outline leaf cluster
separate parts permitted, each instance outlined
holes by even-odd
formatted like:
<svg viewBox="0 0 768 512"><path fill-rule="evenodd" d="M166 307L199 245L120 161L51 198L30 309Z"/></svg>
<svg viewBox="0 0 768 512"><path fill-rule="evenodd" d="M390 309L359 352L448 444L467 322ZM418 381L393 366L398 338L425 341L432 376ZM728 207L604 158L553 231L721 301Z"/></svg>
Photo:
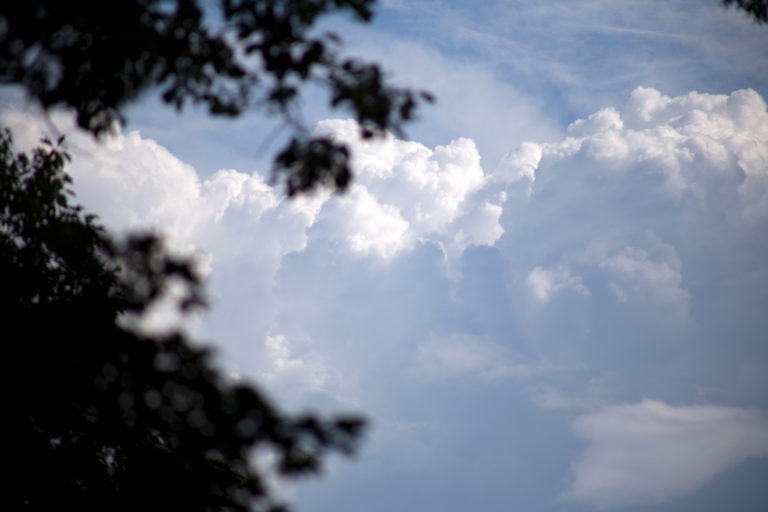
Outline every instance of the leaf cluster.
<svg viewBox="0 0 768 512"><path fill-rule="evenodd" d="M756 23L761 24L768 23L768 2L765 0L722 0L722 4L727 7L735 4L737 8L746 12Z"/></svg>
<svg viewBox="0 0 768 512"><path fill-rule="evenodd" d="M141 234L115 244L93 218L70 203L69 177L62 170L69 157L49 142L29 155L13 153L10 131L0 133L0 331L5 368L0 375L6 442L3 457L6 467L4 508L9 510L218 511L282 510L265 485L264 472L253 464L254 453L270 453L280 473L291 476L319 470L323 458L329 451L352 453L364 423L357 417L288 416L280 412L254 387L228 381L213 367L209 352L177 332L162 336L140 335L122 325L120 315L143 312L165 294L171 281L181 284L181 305L191 307L203 304L202 285L192 262L169 255L158 238Z"/></svg>
<svg viewBox="0 0 768 512"><path fill-rule="evenodd" d="M204 105L214 116L235 116L254 108L279 117L292 131L292 138L274 166L274 176L286 179L289 193L310 188L319 182L330 183L343 190L349 180L338 175L349 175L348 158L336 145L321 144L333 165L317 167L320 163L312 160L318 147L297 115L302 85L315 82L329 92L329 105L349 111L363 128L366 138L390 130L400 134L403 123L413 118L418 103L432 100L428 94L390 86L377 65L339 56L340 38L331 32L318 34L313 29L321 17L336 13L348 13L361 23L371 20L374 0L218 0L204 7L198 0L124 0L109 3L97 0L49 1L7 0L0 5L0 83L20 84L45 107L64 106L75 109L78 125L98 135L109 131L116 122L124 122L123 107L145 90L158 87L163 101L179 110L189 103ZM318 180L295 179L293 173L311 163Z"/></svg>

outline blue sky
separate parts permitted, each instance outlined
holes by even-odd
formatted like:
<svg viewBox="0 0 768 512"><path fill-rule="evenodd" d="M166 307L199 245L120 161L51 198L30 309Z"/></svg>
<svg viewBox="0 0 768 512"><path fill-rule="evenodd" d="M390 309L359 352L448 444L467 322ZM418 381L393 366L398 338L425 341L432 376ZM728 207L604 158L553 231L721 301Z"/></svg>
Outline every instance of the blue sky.
<svg viewBox="0 0 768 512"><path fill-rule="evenodd" d="M704 511L768 509L768 161L768 30L714 0L491 2L384 0L374 24L362 28L340 17L327 23L347 40L347 52L381 62L396 82L432 91L438 98L407 131L409 140L359 141L355 124L324 108L320 91L309 91L304 113L308 123L350 144L358 179L345 197L323 194L289 201L267 183L274 125L255 114L225 123L193 111L178 116L149 96L130 108L128 127L101 146L82 133L69 134L78 197L116 231L146 226L161 227L174 250L197 254L210 283L212 310L182 324L197 337L214 341L222 364L234 377L256 381L290 410L360 411L372 424L357 458L331 460L322 478L274 483L299 511L367 510ZM10 91L4 91L2 118L23 145L32 146L49 126ZM179 320L165 307L143 321L145 328L161 329ZM73 125L68 113L55 113L50 120L63 132Z"/></svg>

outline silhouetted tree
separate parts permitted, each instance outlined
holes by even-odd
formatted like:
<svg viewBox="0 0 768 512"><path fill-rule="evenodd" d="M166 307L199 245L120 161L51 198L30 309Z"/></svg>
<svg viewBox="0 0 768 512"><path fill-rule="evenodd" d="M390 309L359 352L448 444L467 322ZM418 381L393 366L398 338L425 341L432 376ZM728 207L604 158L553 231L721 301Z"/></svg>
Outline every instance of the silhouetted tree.
<svg viewBox="0 0 768 512"><path fill-rule="evenodd" d="M192 264L167 254L158 238L138 235L115 244L93 218L69 203L68 178L63 169L68 156L50 143L27 156L13 152L10 132L0 133L0 330L4 367L0 383L6 439L3 510L227 511L277 508L264 482L264 474L252 465L254 450L273 455L279 472L289 475L316 470L327 451L352 452L364 422L356 417L326 419L315 416L289 417L279 412L251 386L229 382L214 370L207 353L178 333L162 337L143 336L123 326L122 315L140 314L160 298L172 280L182 284L181 308L201 306L201 286ZM180 110L189 103L205 105L214 116L236 116L250 109L277 116L292 129L292 137L275 158L274 175L284 179L289 196L321 184L344 190L350 179L347 149L326 137L312 137L296 116L302 86L311 82L327 89L331 107L349 110L360 124L363 137L377 136L388 130L399 132L421 100L430 100L429 94L391 87L377 65L339 56L340 39L334 34L312 31L321 16L346 11L363 23L371 18L373 0L123 0L113 3L94 0L50 1L8 0L0 3L0 83L19 84L46 109L59 105L74 109L79 125L97 136L109 131L115 122L123 122L123 107L146 90L158 90L165 102Z"/></svg>
<svg viewBox="0 0 768 512"><path fill-rule="evenodd" d="M431 100L428 94L389 86L377 65L338 56L340 40L334 33L316 33L312 30L321 16L346 11L363 23L371 19L374 0L221 0L207 3L208 13L198 0L121 0L113 3L96 0L47 1L7 0L0 3L0 82L20 84L46 108L59 105L75 108L79 125L95 134L107 132L115 121L123 121L123 106L147 89L158 87L164 101L180 110L188 103L205 104L212 115L236 116L251 108L278 115L293 129L293 137L275 160L274 174L284 178L289 196L320 183L344 189L350 180L347 148L324 137L312 137L296 116L302 84L316 83L328 90L331 107L349 109L360 124L365 138L390 130L400 132L403 122L412 118L419 100Z"/></svg>
<svg viewBox="0 0 768 512"><path fill-rule="evenodd" d="M207 351L195 347L180 333L159 337L141 335L121 326L120 315L143 312L162 296L171 280L183 284L179 306L186 308L202 305L201 284L190 262L170 256L153 236L135 236L120 244L114 243L92 217L69 203L68 176L62 171L68 156L50 143L35 150L31 157L13 151L10 131L0 132L0 333L3 367L0 383L3 399L0 408L4 429L2 510L17 511L234 511L279 509L250 459L255 449L275 455L278 471L287 475L316 470L326 451L351 452L363 423L357 417L323 419L316 416L288 417L279 412L253 387L226 381L211 365Z"/></svg>
<svg viewBox="0 0 768 512"><path fill-rule="evenodd" d="M768 3L764 0L722 0L722 4L727 7L734 4L739 8L743 10L747 13L759 24L768 23Z"/></svg>

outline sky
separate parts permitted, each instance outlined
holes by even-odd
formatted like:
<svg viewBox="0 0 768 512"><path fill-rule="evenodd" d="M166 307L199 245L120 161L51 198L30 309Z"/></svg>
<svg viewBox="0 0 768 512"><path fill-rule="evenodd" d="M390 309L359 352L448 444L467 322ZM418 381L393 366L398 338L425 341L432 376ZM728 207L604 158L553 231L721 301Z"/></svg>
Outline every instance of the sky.
<svg viewBox="0 0 768 512"><path fill-rule="evenodd" d="M194 255L207 278L211 307L205 314L179 320L163 305L142 321L144 328L161 330L177 324L217 348L217 364L235 378L255 382L287 411L362 412L371 424L356 458L331 458L321 477L274 484L298 511L592 511L768 511L768 30L713 0L449 1L384 0L372 25L360 26L343 17L326 22L346 40L346 51L381 63L395 83L429 90L438 98L406 129L407 139L360 141L355 123L326 108L318 91L309 91L303 116L316 129L350 145L356 181L343 197L325 192L288 201L269 181L270 158L277 146L273 123L254 113L233 121L213 120L194 110L178 115L150 95L130 107L127 126L103 144L75 130L70 113L54 111L47 120L11 89L1 91L0 121L13 128L20 147L31 147L52 128L67 134L78 199L116 233L149 227L164 233L172 250Z"/></svg>

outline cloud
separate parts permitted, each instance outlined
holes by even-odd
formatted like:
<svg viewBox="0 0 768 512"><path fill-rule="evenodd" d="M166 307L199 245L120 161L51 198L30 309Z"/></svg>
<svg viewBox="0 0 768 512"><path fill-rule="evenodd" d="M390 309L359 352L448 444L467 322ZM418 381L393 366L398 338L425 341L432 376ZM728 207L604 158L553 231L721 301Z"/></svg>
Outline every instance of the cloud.
<svg viewBox="0 0 768 512"><path fill-rule="evenodd" d="M563 290L571 288L581 295L590 295L589 291L582 283L582 279L578 276L572 275L570 269L564 265L560 265L547 269L537 266L533 268L526 278L526 283L528 287L535 299L542 303L546 303L550 301L552 297Z"/></svg>
<svg viewBox="0 0 768 512"><path fill-rule="evenodd" d="M501 214L501 207L489 199L472 205L470 198L486 183L477 148L470 139L462 139L431 149L417 142L403 141L390 136L383 140L366 141L360 138L357 124L350 120L326 120L318 124L317 132L330 135L350 146L356 181L348 194L330 201L327 192L294 201L287 200L258 173L248 174L233 170L220 170L203 181L191 166L179 160L156 142L142 137L138 130L124 133L119 129L101 145L89 135L76 129L70 115L57 112L51 118L67 135L68 147L75 157L69 171L75 176L78 196L98 213L110 227L120 229L154 226L161 229L175 241L199 240L202 233L210 233L213 225L255 227L268 221L291 226L289 231L281 231L276 258L306 246L304 230L314 224L324 206L323 220L332 220L336 232L351 251L388 259L424 240L456 245L460 250L471 244L492 244L503 232L497 224L489 226ZM48 132L45 124L37 117L18 110L3 111L3 123L16 129L18 143L23 147L32 147ZM461 235L450 228L455 223L462 225ZM108 195L105 190L120 191Z"/></svg>
<svg viewBox="0 0 768 512"><path fill-rule="evenodd" d="M335 226L343 226L348 246L355 252L374 255L386 259L413 248L417 242L435 242L445 248L446 256L457 257L469 245L492 245L503 232L498 222L502 207L491 199L477 201L473 196L485 186L486 177L480 164L480 156L473 141L459 138L446 145L430 149L417 142L399 140L389 135L385 140L361 141L357 124L349 120L327 120L318 124L317 131L331 135L347 144L352 154L352 165L355 171L355 181L349 193L341 197L328 214Z"/></svg>
<svg viewBox="0 0 768 512"><path fill-rule="evenodd" d="M671 307L677 316L683 320L688 317L690 296L687 291L681 288L682 275L680 262L673 250L669 248L671 253L666 261L655 261L650 259L647 251L632 247L626 247L617 254L601 262L600 267L608 270L615 274L620 281L628 284L640 292L649 294L662 305ZM624 288L614 282L610 282L611 287L620 302L627 302L627 295Z"/></svg>
<svg viewBox="0 0 768 512"><path fill-rule="evenodd" d="M533 182L535 179L535 172L541 161L543 149L541 145L533 142L523 142L518 150L506 154L501 160L496 170L493 175L493 179L511 183L523 179Z"/></svg>
<svg viewBox="0 0 768 512"><path fill-rule="evenodd" d="M465 491L455 460L494 471L496 483L472 481L490 493L506 488L497 465L518 464L529 477L528 466L538 464L543 475L566 470L571 440L559 436L563 451L545 462L505 456L548 441L542 422L562 431L562 416L649 393L664 399L727 403L728 398L761 406L765 379L763 316L756 315L768 284L765 205L765 103L751 90L725 95L688 94L670 98L652 89L638 88L626 104L604 109L573 123L561 140L524 143L489 174L475 140L460 137L433 146L391 137L375 141L360 141L353 121L325 120L317 129L349 143L356 180L346 195L318 194L288 201L260 174L225 168L206 176L139 132L121 132L102 145L75 131L68 134L79 201L96 210L112 230L151 225L165 230L174 248L198 254L209 275L212 308L200 323L198 338L217 340L221 364L229 371L267 382L281 401L291 404L354 405L377 421L371 444L380 448L376 436L391 436L370 462L360 459L372 482L380 482L383 465L394 475L409 464L407 455L429 440L422 467L438 466ZM578 464L569 498L594 504L625 503L620 491L593 483L609 450L587 418L622 415L609 408L582 417L590 447ZM724 471L709 454L710 477L680 476L671 491L647 491L655 486L629 487L627 502L660 499L693 489ZM1 117L29 147L43 134L43 124L28 115L6 111ZM691 421L693 432L722 429L730 440L737 424L755 425L764 420ZM419 425L419 434L403 437L393 425ZM542 499L549 500L561 490L551 481ZM701 417L687 408L671 408L685 417ZM68 127L69 117L53 115L54 123Z"/></svg>
<svg viewBox="0 0 768 512"><path fill-rule="evenodd" d="M500 223L505 232L495 244L507 257L525 291L541 303L550 303L553 296L569 288L581 294L590 291L590 301L602 302L596 311L612 307L604 302L607 290L634 319L667 310L665 317L680 323L688 323L698 310L706 310L715 297L696 292L716 285L715 280L739 279L742 283L759 273L761 256L767 249L762 234L768 224L768 118L765 101L753 90L740 90L727 95L692 93L671 97L651 88L637 87L623 106L606 108L570 124L566 137L549 143L528 142L508 154L487 180L486 191L496 186L507 194ZM570 311L552 310L563 319L574 315L572 303ZM538 321L533 317L521 321Z"/></svg>
<svg viewBox="0 0 768 512"><path fill-rule="evenodd" d="M73 155L73 162L67 169L73 176L78 199L98 214L107 227L121 232L134 229L155 229L165 234L178 248L210 241L214 225L223 232L249 224L253 226L276 212L285 225L291 225L294 217L300 219L293 232L282 232L282 240L275 246L283 252L300 249L305 243L302 230L314 221L317 205L308 199L297 202L284 201L278 192L272 189L259 174L247 174L232 170L221 170L203 180L193 167L181 161L153 140L142 137L138 130L124 133L117 128L114 134L100 143L89 134L77 129L71 115L55 111L50 118L66 136L65 148ZM24 148L34 147L49 131L40 118L20 111L2 112L2 123L14 129L17 143Z"/></svg>
<svg viewBox="0 0 768 512"><path fill-rule="evenodd" d="M161 307L141 325L156 331L180 325L202 336L226 340L225 357L238 373L256 372L268 380L297 378L310 394L319 390L317 379L301 379L295 365L311 363L302 356L276 357L297 342L279 326L280 307L271 298L286 257L314 247L313 258L322 258L334 253L345 259L358 258L386 263L430 243L443 253L444 269L457 267L463 251L471 245L491 245L504 233L499 224L504 196L483 194L486 179L474 142L464 138L432 149L416 142L399 140L391 136L379 141L363 141L354 121L332 120L321 122L317 129L347 143L351 151L356 180L347 194L333 198L326 192L288 200L259 173L248 174L232 169L220 170L205 178L154 141L143 137L138 131L116 132L102 143L75 128L71 115L54 111L50 120L67 134L67 149L74 155L69 170L74 178L78 200L97 213L110 230L156 229L165 236L173 250L196 254L201 267L209 277L213 307L202 324L192 324L174 314L173 308ZM15 130L19 146L33 148L48 129L38 116L10 108L2 113L2 122ZM310 355L316 378L318 357Z"/></svg>
<svg viewBox="0 0 768 512"><path fill-rule="evenodd" d="M525 377L531 375L534 370L531 366L516 361L509 350L486 339L462 333L453 333L443 336L433 335L427 340L419 344L417 350L417 370L427 375L446 377L473 377L491 381Z"/></svg>
<svg viewBox="0 0 768 512"><path fill-rule="evenodd" d="M564 497L570 500L581 501L600 508L607 508L662 501L691 493L734 466L750 458L768 456L768 420L758 412L739 408L708 405L686 406L672 406L657 401L645 400L641 403L607 407L599 411L581 416L574 423L575 431L590 442L587 449L573 467L574 481Z"/></svg>
<svg viewBox="0 0 768 512"><path fill-rule="evenodd" d="M704 208L723 203L740 216L737 220L751 222L765 221L768 216L768 118L765 101L753 90L739 90L728 96L696 93L670 98L653 89L637 87L621 111L609 107L571 124L566 138L559 142L541 144L527 143L505 157L493 177L511 182L523 176L533 181L559 161L577 160L583 163L578 172L610 181L643 178L651 187L642 193L652 192L669 195L668 201L691 199L697 206Z"/></svg>
<svg viewBox="0 0 768 512"><path fill-rule="evenodd" d="M382 204L364 187L357 185L353 185L352 190L341 200L342 206L338 215L344 221L334 223L342 226L347 233L346 238L347 245L353 252L365 255L375 255L385 259L390 259L400 252L412 246L413 240L409 231L410 225L408 221L403 218L399 210L392 205Z"/></svg>
<svg viewBox="0 0 768 512"><path fill-rule="evenodd" d="M270 390L279 397L281 403L296 407L301 406L303 401L310 395L338 398L333 394L339 390L341 378L333 373L323 359L313 348L310 340L292 341L282 334L267 334L265 342L265 355L268 360L267 370L259 375L261 381L265 382Z"/></svg>
<svg viewBox="0 0 768 512"><path fill-rule="evenodd" d="M381 63L395 83L409 88L429 90L437 99L435 103L419 109L419 118L406 128L409 136L430 146L436 146L460 138L472 139L482 154L484 166L491 168L496 166L499 159L510 147L530 138L546 140L562 132L556 121L547 112L550 108L549 98L544 99L521 86L522 82L506 80L499 66L480 61L460 52L454 52L447 48L435 48L427 30L431 27L440 31L440 38L453 33L454 23L436 17L436 11L442 10L442 6L409 2L410 15L397 17L409 24L415 20L412 34L399 34L397 38L376 26L362 27L357 24L347 24L342 31L349 51ZM510 58L508 54L498 59L506 61Z"/></svg>

